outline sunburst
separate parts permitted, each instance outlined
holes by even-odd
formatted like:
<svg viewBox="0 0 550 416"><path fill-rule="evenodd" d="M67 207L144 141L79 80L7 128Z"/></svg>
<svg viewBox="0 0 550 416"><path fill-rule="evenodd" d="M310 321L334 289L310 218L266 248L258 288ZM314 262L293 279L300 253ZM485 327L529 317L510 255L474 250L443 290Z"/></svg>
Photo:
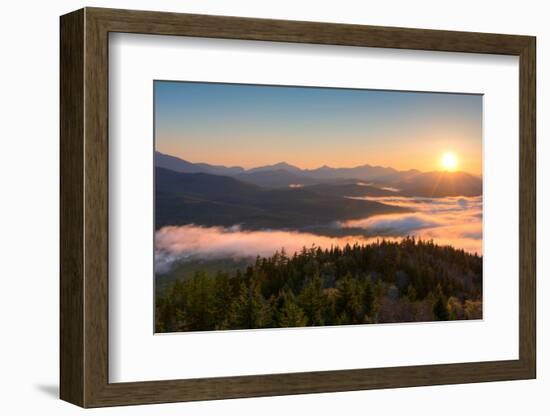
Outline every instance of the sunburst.
<svg viewBox="0 0 550 416"><path fill-rule="evenodd" d="M451 172L456 170L458 166L458 159L455 153L450 152L446 152L442 155L441 160L441 164L442 168L446 171L451 171Z"/></svg>

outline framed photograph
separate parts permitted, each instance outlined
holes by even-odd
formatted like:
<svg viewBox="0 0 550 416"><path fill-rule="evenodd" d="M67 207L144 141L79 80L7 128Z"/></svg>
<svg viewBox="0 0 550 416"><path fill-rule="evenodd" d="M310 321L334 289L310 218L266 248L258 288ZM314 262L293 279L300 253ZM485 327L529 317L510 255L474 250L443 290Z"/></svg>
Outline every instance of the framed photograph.
<svg viewBox="0 0 550 416"><path fill-rule="evenodd" d="M92 407L526 379L536 378L535 287L535 109L535 37L91 8L84 8L61 17L61 381L60 398L83 407Z"/></svg>

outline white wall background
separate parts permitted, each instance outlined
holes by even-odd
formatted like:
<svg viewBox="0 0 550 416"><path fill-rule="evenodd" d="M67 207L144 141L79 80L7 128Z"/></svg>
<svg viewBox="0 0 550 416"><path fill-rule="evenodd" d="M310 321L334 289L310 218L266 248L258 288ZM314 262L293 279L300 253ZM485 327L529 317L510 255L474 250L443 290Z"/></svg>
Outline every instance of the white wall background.
<svg viewBox="0 0 550 416"><path fill-rule="evenodd" d="M546 415L550 410L550 361L544 356L550 330L542 331L549 313L542 300L550 298L550 285L546 284L543 244L550 238L550 227L540 214L550 209L548 192L543 193L543 184L548 182L550 170L542 166L550 162L550 146L545 141L544 119L546 102L550 101L550 63L550 29L545 2L532 0L515 1L493 0L487 1L387 0L383 2L278 0L274 1L235 0L223 2L212 0L160 0L82 1L54 0L46 2L20 0L3 4L0 20L2 62L0 66L0 185L2 193L0 208L0 277L2 283L0 301L0 413L5 414L44 414L67 415L83 413L81 409L58 400L58 178L59 170L58 123L59 53L58 16L84 6L96 6L287 19L537 35L538 45L538 243L538 302L539 360L537 380L330 394L325 394L90 410L87 414L118 415L246 415L315 414L319 415L380 413L417 415L519 414Z"/></svg>

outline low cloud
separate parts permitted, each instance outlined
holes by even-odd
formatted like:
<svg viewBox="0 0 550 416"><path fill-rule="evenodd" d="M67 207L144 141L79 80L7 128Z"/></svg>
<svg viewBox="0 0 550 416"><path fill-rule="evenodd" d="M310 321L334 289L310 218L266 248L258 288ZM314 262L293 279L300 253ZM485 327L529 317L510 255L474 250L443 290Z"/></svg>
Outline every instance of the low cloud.
<svg viewBox="0 0 550 416"><path fill-rule="evenodd" d="M311 246L326 248L348 244L366 244L376 241L376 238L368 238L361 236L330 237L302 232L270 230L260 231L250 231L242 230L236 226L227 228L221 227L204 227L193 225L186 225L182 226L166 226L155 233L155 266L157 271L165 271L173 261L196 258L213 258L270 256L283 249L289 256Z"/></svg>
<svg viewBox="0 0 550 416"><path fill-rule="evenodd" d="M370 230L372 233L381 232L388 232L390 235L395 229L398 235L406 235L411 232L419 229L432 227L440 225L440 222L425 214L389 214L387 215L380 215L357 220L350 220L338 223L342 228L362 228Z"/></svg>
<svg viewBox="0 0 550 416"><path fill-rule="evenodd" d="M374 187L379 189L388 191L393 192L398 192L400 191L398 188L386 186L379 186L373 183L367 182L356 182L356 185L359 186L370 187ZM356 198L359 199L363 199L361 198Z"/></svg>
<svg viewBox="0 0 550 416"><path fill-rule="evenodd" d="M375 242L383 238L392 241L399 241L406 236L412 236L426 240L431 240L440 245L449 245L474 253L482 254L482 197L416 198L396 197L376 197L354 198L371 200L391 205L410 208L413 212L376 215L367 218L337 222L333 226L350 235L340 237L329 237L306 232L274 230L251 231L243 230L238 226L228 227L204 227L191 224L182 226L166 226L155 233L155 267L158 272L167 271L173 262L186 259L201 258L216 259L214 258L270 256L283 249L290 255L312 246L326 248L348 244L366 244Z"/></svg>
<svg viewBox="0 0 550 416"><path fill-rule="evenodd" d="M424 239L432 239L437 243L443 245L450 245L474 253L482 254L482 197L455 197L441 198L399 197L356 197L352 199L362 199L380 202L390 205L408 208L415 212L410 213L379 215L357 220L350 220L337 223L340 228L363 228L369 235L388 236L413 236Z"/></svg>

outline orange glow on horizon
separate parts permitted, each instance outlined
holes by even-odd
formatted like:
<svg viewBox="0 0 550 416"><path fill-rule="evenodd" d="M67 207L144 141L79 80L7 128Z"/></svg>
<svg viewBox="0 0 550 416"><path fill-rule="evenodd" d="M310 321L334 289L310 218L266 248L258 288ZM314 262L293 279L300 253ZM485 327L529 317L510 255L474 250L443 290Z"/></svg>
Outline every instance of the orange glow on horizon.
<svg viewBox="0 0 550 416"><path fill-rule="evenodd" d="M320 150L314 154L301 149L291 154L287 152L266 152L261 149L247 148L245 152L235 153L228 151L222 147L218 149L210 149L207 155L203 149L194 149L191 145L184 150L179 146L157 146L157 151L183 159L193 163L205 163L230 167L235 166L240 166L247 169L284 162L302 169L316 169L325 165L334 168L350 168L365 165L389 167L402 171L416 169L423 172L438 171L445 171L452 172L461 171L480 176L482 172L482 161L480 153L476 154L473 150L466 149L468 157L464 158L463 152L450 152L443 149L433 149L428 152L424 150L428 143L421 143L424 145L414 149L409 148L397 149L392 149L386 152L375 152L369 149L359 153L341 154Z"/></svg>

